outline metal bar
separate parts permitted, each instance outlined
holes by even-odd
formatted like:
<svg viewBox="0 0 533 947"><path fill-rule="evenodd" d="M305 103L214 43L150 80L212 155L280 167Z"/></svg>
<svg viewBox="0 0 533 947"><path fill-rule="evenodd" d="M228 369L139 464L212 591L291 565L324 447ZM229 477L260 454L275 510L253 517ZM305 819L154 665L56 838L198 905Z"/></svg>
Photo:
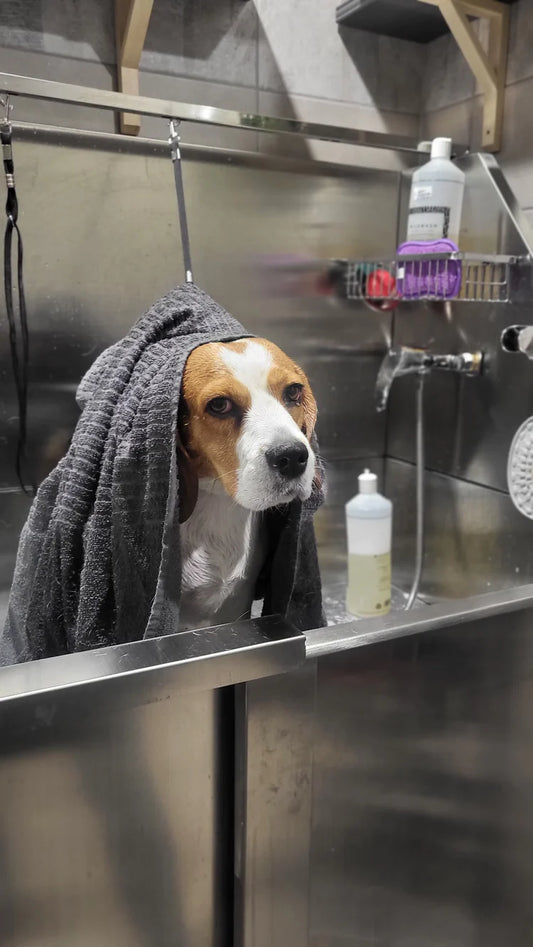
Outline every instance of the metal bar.
<svg viewBox="0 0 533 947"><path fill-rule="evenodd" d="M255 619L85 652L50 658L0 669L0 720L6 705L14 701L43 698L46 694L61 689L74 689L77 696L110 686L118 693L134 676L150 692L156 682L158 687L168 686L181 691L208 690L281 673L298 667L305 658L305 636L278 616Z"/></svg>
<svg viewBox="0 0 533 947"><path fill-rule="evenodd" d="M402 611L393 612L381 619L363 619L344 624L317 629L306 634L306 658L310 659L386 641L409 636L441 628L450 628L456 625L491 617L502 613L506 614L523 609L533 609L533 584L452 601L445 601L408 612Z"/></svg>
<svg viewBox="0 0 533 947"><path fill-rule="evenodd" d="M126 112L223 127L231 127L350 144L357 146L392 150L410 153L418 153L418 140L410 138L371 131L255 114L134 95L4 73L0 73L0 91L40 100L49 100L119 112ZM468 154L468 147L455 145L453 150L456 155Z"/></svg>

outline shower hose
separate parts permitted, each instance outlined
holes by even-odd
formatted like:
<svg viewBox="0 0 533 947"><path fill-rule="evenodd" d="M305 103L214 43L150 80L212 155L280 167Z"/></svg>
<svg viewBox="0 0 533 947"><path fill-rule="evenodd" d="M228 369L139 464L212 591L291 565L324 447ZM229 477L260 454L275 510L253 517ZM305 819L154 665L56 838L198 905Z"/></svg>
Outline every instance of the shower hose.
<svg viewBox="0 0 533 947"><path fill-rule="evenodd" d="M416 405L416 542L415 569L412 586L405 607L406 611L411 609L416 600L419 588L422 570L424 550L424 425L423 406L424 384L425 375L421 374L417 376Z"/></svg>

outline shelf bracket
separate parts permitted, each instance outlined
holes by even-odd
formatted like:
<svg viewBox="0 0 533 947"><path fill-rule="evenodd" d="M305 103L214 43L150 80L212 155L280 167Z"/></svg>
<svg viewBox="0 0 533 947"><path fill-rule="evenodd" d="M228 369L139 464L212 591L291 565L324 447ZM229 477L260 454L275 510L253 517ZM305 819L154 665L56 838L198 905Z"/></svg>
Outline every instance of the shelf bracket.
<svg viewBox="0 0 533 947"><path fill-rule="evenodd" d="M115 0L115 27L118 91L131 95L139 96L139 66L153 5L153 0ZM141 121L140 116L132 113L120 113L119 120L120 133L131 135L139 135Z"/></svg>
<svg viewBox="0 0 533 947"><path fill-rule="evenodd" d="M507 5L496 0L418 0L438 7L475 77L484 96L483 113L482 150L496 152L501 148L502 127L508 44L510 11ZM487 52L483 47L473 29L468 16L487 19L489 24L489 39Z"/></svg>

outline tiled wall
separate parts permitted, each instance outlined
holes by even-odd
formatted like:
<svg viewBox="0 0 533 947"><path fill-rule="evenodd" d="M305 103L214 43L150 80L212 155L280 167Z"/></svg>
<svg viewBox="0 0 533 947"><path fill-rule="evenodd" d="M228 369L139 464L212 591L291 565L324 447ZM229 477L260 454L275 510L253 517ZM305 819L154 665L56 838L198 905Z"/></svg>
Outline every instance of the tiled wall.
<svg viewBox="0 0 533 947"><path fill-rule="evenodd" d="M334 0L155 0L141 67L141 93L210 105L416 136L418 132L425 51L420 45L336 28ZM113 0L4 0L0 5L0 57L2 70L109 88L115 83ZM198 127L184 130L184 140L255 149L294 151L351 163L368 162L368 153L357 154L353 148L324 143L309 145L280 138ZM21 103L16 110L20 118L112 129L112 116L40 103ZM162 137L167 133L162 122L144 121L143 133ZM385 166L397 160L393 155L372 153L370 161Z"/></svg>
<svg viewBox="0 0 533 947"><path fill-rule="evenodd" d="M508 66L504 111L503 147L498 156L511 186L530 221L533 225L533 109L531 105L533 98L533 0L519 0L511 8L511 23ZM481 139L482 97L477 93L475 81L452 38L445 36L429 45L424 78L425 98L422 131L423 136L450 135L458 141L470 142L473 148L478 148Z"/></svg>

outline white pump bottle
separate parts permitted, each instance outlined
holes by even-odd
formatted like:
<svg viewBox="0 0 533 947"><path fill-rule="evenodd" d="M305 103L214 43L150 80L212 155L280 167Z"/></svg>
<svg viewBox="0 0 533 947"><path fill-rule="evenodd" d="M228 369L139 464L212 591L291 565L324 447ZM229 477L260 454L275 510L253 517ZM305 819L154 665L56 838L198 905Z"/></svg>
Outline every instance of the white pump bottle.
<svg viewBox="0 0 533 947"><path fill-rule="evenodd" d="M347 611L359 617L370 617L387 614L390 610L391 596L391 559L392 503L377 492L377 476L366 469L359 477L359 493L345 505L347 533L348 561Z"/></svg>
<svg viewBox="0 0 533 947"><path fill-rule="evenodd" d="M407 236L408 241L431 241L446 238L458 245L460 229L465 180L465 175L451 159L452 140L448 138L435 138L432 143L431 152L431 160L413 172L410 196Z"/></svg>

